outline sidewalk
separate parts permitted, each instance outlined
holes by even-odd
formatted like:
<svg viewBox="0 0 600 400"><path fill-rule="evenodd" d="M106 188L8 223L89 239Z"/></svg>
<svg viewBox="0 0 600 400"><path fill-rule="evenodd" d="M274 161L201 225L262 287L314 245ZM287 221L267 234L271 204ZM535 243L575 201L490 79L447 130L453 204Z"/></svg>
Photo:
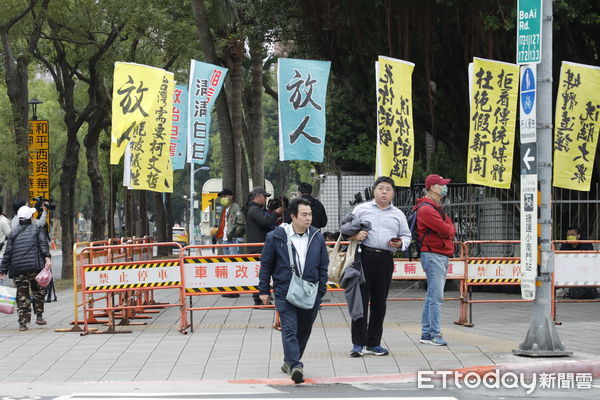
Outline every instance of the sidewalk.
<svg viewBox="0 0 600 400"><path fill-rule="evenodd" d="M274 314L272 310L232 310L198 311L194 313L194 333L183 335L178 332L179 311L171 307L146 320L147 325L125 327L116 329L131 329L134 333L81 336L77 333L55 333L54 328L68 328L73 317L72 294L68 290L57 293L59 301L48 304L44 315L50 324L43 327L32 324L28 332L17 332L17 316L0 314L0 379L2 383L38 383L195 381L215 381L233 380L243 383L287 384L292 382L280 370L283 357L280 332L272 329ZM442 331L449 344L446 348L419 344L421 302L389 302L382 345L392 351L388 357L366 356L362 358L350 358L347 354L351 346L348 314L345 307L323 307L317 319L303 360L307 382L405 381L419 370L443 370L516 363L526 366L548 364L548 359L517 358L510 353L525 337L533 305L524 303L475 304L473 314L474 328L466 328L452 324L458 317L458 301L444 303L442 311ZM592 360L589 364L600 365L600 347L589 333L600 331L599 303L559 304L559 316L564 325L556 327L566 348L575 353L572 358L550 359L554 366L573 364L572 360ZM249 294L236 299L208 296L195 297L195 306L220 305L249 305L253 301ZM176 290L160 290L156 292L157 300L176 301ZM518 299L517 295L476 293L477 298ZM424 291L411 290L402 292L402 297L421 297ZM327 295L334 302L343 301L341 292ZM390 298L397 296L403 289L391 289ZM447 292L447 297L457 297L457 293Z"/></svg>

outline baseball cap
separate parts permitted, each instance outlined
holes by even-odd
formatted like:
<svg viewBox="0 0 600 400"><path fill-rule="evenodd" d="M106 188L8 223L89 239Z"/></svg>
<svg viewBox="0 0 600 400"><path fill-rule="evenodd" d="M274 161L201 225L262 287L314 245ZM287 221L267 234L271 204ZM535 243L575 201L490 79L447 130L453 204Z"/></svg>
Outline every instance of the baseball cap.
<svg viewBox="0 0 600 400"><path fill-rule="evenodd" d="M233 195L233 192L231 190L227 189L224 189L220 192L219 192L218 196L220 197L222 196Z"/></svg>
<svg viewBox="0 0 600 400"><path fill-rule="evenodd" d="M271 195L270 193L266 192L266 190L262 187L256 186L258 187L254 187L251 192L251 198L253 198L261 194L265 196L266 197L270 197Z"/></svg>
<svg viewBox="0 0 600 400"><path fill-rule="evenodd" d="M428 189L432 186L437 184L442 186L447 184L451 182L451 179L444 178L441 176L436 174L432 174L426 177L425 184L426 189Z"/></svg>
<svg viewBox="0 0 600 400"><path fill-rule="evenodd" d="M33 215L36 211L36 209L25 205L21 207L20 207L17 213L18 218L29 219L31 219Z"/></svg>

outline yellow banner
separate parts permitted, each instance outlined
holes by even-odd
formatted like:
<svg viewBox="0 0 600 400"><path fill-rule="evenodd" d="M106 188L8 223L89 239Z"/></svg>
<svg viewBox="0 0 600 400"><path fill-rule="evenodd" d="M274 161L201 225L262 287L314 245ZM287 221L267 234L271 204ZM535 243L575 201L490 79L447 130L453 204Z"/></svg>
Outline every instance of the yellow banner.
<svg viewBox="0 0 600 400"><path fill-rule="evenodd" d="M163 70L162 75L158 81L159 85L157 93L149 91L150 95L156 99L156 103L143 127L134 131L130 146L131 154L129 167L130 173L129 188L139 190L149 190L159 192L173 192L173 173L171 159L169 151L172 125L173 95L175 85L174 74Z"/></svg>
<svg viewBox="0 0 600 400"><path fill-rule="evenodd" d="M592 176L600 126L599 116L600 112L600 67L572 63L563 61L561 68L559 87L556 104L554 146L553 186L582 191L589 191Z"/></svg>
<svg viewBox="0 0 600 400"><path fill-rule="evenodd" d="M376 66L377 101L377 126L378 130L376 160L376 176L388 176L392 178L397 186L409 187L411 182L414 158L414 140L412 98L412 72L414 68L413 63L387 57L379 56Z"/></svg>
<svg viewBox="0 0 600 400"><path fill-rule="evenodd" d="M29 164L29 197L32 205L36 202L31 200L40 196L46 199L50 199L50 178L49 135L49 126L48 121L28 121L28 142Z"/></svg>
<svg viewBox="0 0 600 400"><path fill-rule="evenodd" d="M515 129L517 117L517 109L519 74L519 65L478 58L474 58L470 97L470 124L467 175L467 182L471 183L500 188L509 188L511 183L514 148Z"/></svg>
<svg viewBox="0 0 600 400"><path fill-rule="evenodd" d="M136 132L142 131L142 135L148 131L147 124L154 117L152 113L156 106L162 78L165 71L161 69L143 65L130 63L116 62L114 72L112 114L111 152L110 157L110 164L118 164L128 144Z"/></svg>

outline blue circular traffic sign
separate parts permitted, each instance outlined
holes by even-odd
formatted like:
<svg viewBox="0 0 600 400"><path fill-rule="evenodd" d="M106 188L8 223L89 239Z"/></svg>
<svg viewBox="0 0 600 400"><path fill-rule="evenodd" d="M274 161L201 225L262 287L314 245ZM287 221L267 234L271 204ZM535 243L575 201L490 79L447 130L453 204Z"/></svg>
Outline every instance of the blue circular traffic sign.
<svg viewBox="0 0 600 400"><path fill-rule="evenodd" d="M536 87L535 77L532 69L528 67L523 74L521 84L521 102L523 110L527 115L530 114L535 103L535 97Z"/></svg>

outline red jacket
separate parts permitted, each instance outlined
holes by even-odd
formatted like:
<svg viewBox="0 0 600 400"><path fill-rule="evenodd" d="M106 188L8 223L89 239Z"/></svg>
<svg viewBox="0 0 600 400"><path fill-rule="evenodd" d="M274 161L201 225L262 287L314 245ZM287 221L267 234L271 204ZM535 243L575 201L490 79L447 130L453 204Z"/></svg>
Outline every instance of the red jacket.
<svg viewBox="0 0 600 400"><path fill-rule="evenodd" d="M417 199L417 203L413 208L415 211L418 207L417 222L417 233L422 245L421 252L432 252L452 257L454 253L453 239L455 236L455 228L451 218L445 214L441 205L426 197ZM418 208L421 204L428 203L429 204Z"/></svg>

